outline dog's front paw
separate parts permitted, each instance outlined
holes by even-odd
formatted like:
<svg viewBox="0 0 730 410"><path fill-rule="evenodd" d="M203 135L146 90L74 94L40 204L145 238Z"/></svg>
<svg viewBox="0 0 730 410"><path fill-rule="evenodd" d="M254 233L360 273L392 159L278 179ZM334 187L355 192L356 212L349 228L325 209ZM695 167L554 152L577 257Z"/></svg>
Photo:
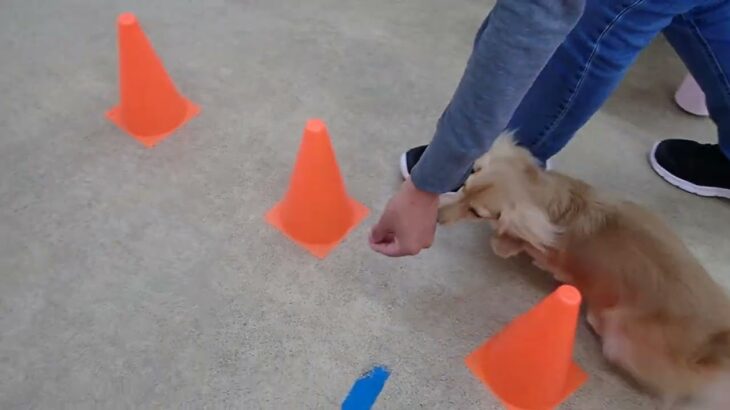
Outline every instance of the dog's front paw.
<svg viewBox="0 0 730 410"><path fill-rule="evenodd" d="M517 255L523 251L524 242L515 238L503 235L497 235L491 237L491 246L494 253L501 258L509 258Z"/></svg>

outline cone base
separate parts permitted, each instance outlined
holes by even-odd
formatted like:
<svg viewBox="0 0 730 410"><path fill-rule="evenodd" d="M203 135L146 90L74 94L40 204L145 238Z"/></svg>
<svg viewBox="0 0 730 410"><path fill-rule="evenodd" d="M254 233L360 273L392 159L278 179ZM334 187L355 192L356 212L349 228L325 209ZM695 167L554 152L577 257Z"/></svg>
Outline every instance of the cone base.
<svg viewBox="0 0 730 410"><path fill-rule="evenodd" d="M147 148L151 148L180 128L194 117L200 113L200 107L188 100L184 99L186 110L185 114L181 121L169 130L165 132L153 135L141 135L133 132L124 125L121 119L121 113L120 106L116 106L106 112L106 117L121 129L134 138Z"/></svg>
<svg viewBox="0 0 730 410"><path fill-rule="evenodd" d="M490 376L486 374L483 364L486 363L491 355L492 345L489 340L485 344L478 348L465 358L466 365L475 377L481 381L488 389L494 393L507 409L514 410L550 410L555 408L572 394L583 384L587 381L588 377L586 373L576 364L572 361L569 367L564 388L559 396L555 398L554 403L550 403L543 407L521 407L515 403L519 401L519 398L509 397L502 397L499 392L494 391L489 381Z"/></svg>
<svg viewBox="0 0 730 410"><path fill-rule="evenodd" d="M266 221L284 234L288 238L305 249L318 258L323 259L358 225L367 217L369 210L363 205L353 199L349 199L353 210L354 217L351 226L346 229L342 236L329 243L323 244L317 244L305 242L294 238L283 226L280 215L280 209L281 203L277 203L265 216Z"/></svg>

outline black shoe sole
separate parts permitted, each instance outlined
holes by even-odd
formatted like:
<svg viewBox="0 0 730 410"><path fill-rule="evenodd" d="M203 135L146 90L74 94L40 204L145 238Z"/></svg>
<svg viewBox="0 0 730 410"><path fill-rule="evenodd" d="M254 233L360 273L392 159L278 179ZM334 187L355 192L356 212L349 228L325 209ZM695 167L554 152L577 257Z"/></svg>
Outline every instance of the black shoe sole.
<svg viewBox="0 0 730 410"><path fill-rule="evenodd" d="M401 174L402 175L403 179L407 179L410 177L410 173L407 166L407 154L405 151L400 157L400 161L399 165Z"/></svg>

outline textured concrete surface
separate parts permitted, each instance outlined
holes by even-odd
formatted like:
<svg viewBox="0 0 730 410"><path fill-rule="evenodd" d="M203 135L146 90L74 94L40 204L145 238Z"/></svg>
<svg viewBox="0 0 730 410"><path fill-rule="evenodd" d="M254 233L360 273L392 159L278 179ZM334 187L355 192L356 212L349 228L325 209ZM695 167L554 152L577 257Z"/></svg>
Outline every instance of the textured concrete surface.
<svg viewBox="0 0 730 410"><path fill-rule="evenodd" d="M487 0L382 0L80 1L5 0L0 7L0 409L202 408L321 409L338 407L358 374L374 364L388 365L393 372L375 407L382 409L497 409L495 399L467 372L462 358L491 334L545 295L554 285L524 262L499 261L486 250L487 228L471 225L440 230L434 248L413 259L388 259L373 254L366 246L367 230L398 183L396 161L400 150L427 140L462 71L475 30L492 3ZM654 140L663 137L714 138L711 123L682 114L669 99L684 70L661 40L644 55L615 96L556 161L557 167L651 207L672 222L714 275L730 286L727 251L730 209L726 202L696 198L660 182L648 167L644 156ZM327 119L350 192L372 209L372 216L323 262L313 258L264 223L261 216L283 194L304 120L313 115ZM116 103L115 16L123 10L135 11L181 90L203 108L202 115L153 150L147 150L104 120L104 110ZM606 366L593 337L581 326L576 347L577 360L591 375L590 381L563 406L567 409L650 409L650 400Z"/></svg>

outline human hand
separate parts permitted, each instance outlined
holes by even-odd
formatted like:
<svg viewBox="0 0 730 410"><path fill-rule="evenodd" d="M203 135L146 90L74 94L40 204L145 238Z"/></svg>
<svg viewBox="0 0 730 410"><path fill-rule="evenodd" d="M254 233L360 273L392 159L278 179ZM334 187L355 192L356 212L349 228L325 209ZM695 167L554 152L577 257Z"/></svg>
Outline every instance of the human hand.
<svg viewBox="0 0 730 410"><path fill-rule="evenodd" d="M422 249L429 248L433 243L436 227L439 199L439 195L419 190L408 178L401 186L399 190L389 201L379 221L372 229L369 240L370 246L376 252L393 257L397 257L418 254Z"/></svg>

